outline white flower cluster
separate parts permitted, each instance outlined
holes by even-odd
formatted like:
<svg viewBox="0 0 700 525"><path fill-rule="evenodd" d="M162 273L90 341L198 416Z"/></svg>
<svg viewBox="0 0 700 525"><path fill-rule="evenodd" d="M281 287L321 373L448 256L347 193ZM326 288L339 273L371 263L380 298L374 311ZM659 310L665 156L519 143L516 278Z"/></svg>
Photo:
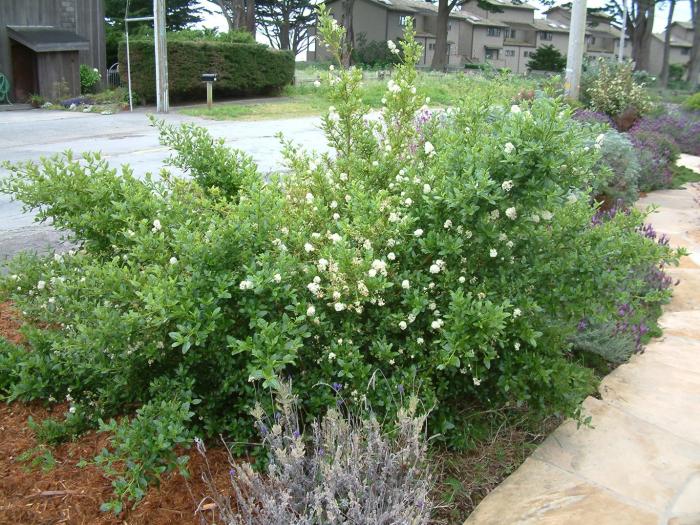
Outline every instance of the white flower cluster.
<svg viewBox="0 0 700 525"><path fill-rule="evenodd" d="M395 43L391 40L387 40L387 45L389 49L392 54L398 55L400 51L399 50Z"/></svg>
<svg viewBox="0 0 700 525"><path fill-rule="evenodd" d="M429 269L430 273L435 274L437 274L444 270L446 264L443 260L437 259L435 263L431 265Z"/></svg>
<svg viewBox="0 0 700 525"><path fill-rule="evenodd" d="M378 259L374 259L371 264L371 267L368 272L369 277L376 277L378 274L383 276L387 276L387 267L386 262Z"/></svg>

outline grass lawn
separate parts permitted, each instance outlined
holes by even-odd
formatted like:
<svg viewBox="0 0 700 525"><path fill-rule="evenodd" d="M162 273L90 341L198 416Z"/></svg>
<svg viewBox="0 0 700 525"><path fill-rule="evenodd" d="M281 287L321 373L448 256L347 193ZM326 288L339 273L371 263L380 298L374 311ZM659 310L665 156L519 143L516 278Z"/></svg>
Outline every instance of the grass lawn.
<svg viewBox="0 0 700 525"><path fill-rule="evenodd" d="M325 87L316 88L310 81L302 84L288 87L283 92L284 98L276 99L272 98L268 101L248 104L238 102L217 104L210 110L205 107L184 108L178 111L182 114L216 120L256 120L294 118L322 114L330 104L327 98ZM514 93L521 89L530 89L536 84L531 80L527 80L521 77L511 77L501 82L487 79L483 77L458 74L419 73L416 84L419 94L429 98L431 107L444 107L454 104L464 95L475 89L493 89L495 84L502 90ZM374 78L365 80L363 84L363 101L372 108L379 108L386 93L387 78L381 80Z"/></svg>
<svg viewBox="0 0 700 525"><path fill-rule="evenodd" d="M684 184L692 182L700 182L700 174L684 166L674 165L672 168L673 177L672 178L672 188L677 189L681 188Z"/></svg>

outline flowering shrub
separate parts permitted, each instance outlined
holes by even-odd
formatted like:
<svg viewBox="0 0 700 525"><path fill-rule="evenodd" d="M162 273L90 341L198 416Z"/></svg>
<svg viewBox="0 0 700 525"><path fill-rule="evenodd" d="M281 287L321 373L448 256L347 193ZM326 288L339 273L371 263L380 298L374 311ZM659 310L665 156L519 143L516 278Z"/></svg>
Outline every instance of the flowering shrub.
<svg viewBox="0 0 700 525"><path fill-rule="evenodd" d="M670 184L672 176L671 168L679 156L679 149L672 137L665 134L653 131L649 131L642 120L630 130L628 134L631 141L637 150L640 167L638 183L640 190L645 191L666 187Z"/></svg>
<svg viewBox="0 0 700 525"><path fill-rule="evenodd" d="M572 116L577 121L589 124L597 124L606 125L614 129L614 122L609 116L604 113L592 110L580 108L575 110Z"/></svg>
<svg viewBox="0 0 700 525"><path fill-rule="evenodd" d="M626 112L632 113L638 117L647 112L650 107L650 99L644 89L644 84L635 80L632 61L620 64L599 58L588 73L589 79L584 87L585 95L588 99L591 109L602 112L615 119L622 116Z"/></svg>
<svg viewBox="0 0 700 525"><path fill-rule="evenodd" d="M645 118L639 121L633 128L632 133L647 132L664 135L672 139L675 144L680 151L692 155L700 155L700 118L681 112L668 112L660 116ZM676 150L673 146L664 145L665 148L669 148ZM668 157L674 157L671 152Z"/></svg>
<svg viewBox="0 0 700 525"><path fill-rule="evenodd" d="M298 412L298 401L287 384L282 383L276 397L276 412L269 417L259 405L252 411L264 445L270 460L265 475L258 473L247 463L238 463L230 456L230 485L222 489L216 486L207 461L203 477L209 486L210 494L203 502L211 499L216 503L214 523L267 525L272 524L291 524L397 523L428 524L434 506L430 498L431 476L426 460L427 443L424 436L426 417L417 413L418 401L415 396L410 396L398 411L390 432L384 432L376 417L355 411L348 413L338 384L330 385L338 397L337 408L330 408L321 420L312 423L310 443L306 442ZM202 523L209 523L210 512L198 511ZM207 458L202 440L196 440L198 452Z"/></svg>
<svg viewBox="0 0 700 525"><path fill-rule="evenodd" d="M277 389L291 375L308 418L323 413L337 398L320 384L341 383L347 404L370 402L376 411L394 412L393 396L403 388L414 387L431 408L430 430L453 446L464 446L472 440L461 419L465 403L526 405L534 411L577 415L580 401L593 387L593 373L571 357L568 340L580 319L607 320L622 302L633 306L647 299L640 269L675 259L675 252L637 234L644 217L639 213L618 214L596 227L588 196L598 156L590 130L575 123L562 100L542 97L514 106L499 90L466 93L464 101L449 111L431 115L414 85L420 51L409 26L380 112L370 113L360 96L361 71L330 69L324 78L332 105L321 124L335 155L307 153L290 142L283 143L288 172L265 181L245 156L214 144L203 130L162 128L163 143L177 147L172 163L191 169L195 180L135 178L127 167L119 174L96 154L75 159L69 154L40 162L12 165L0 188L71 236L81 249L47 258L26 254L13 260L0 288L24 313L30 352L3 354L2 359L13 371L0 387L9 399L70 398L70 419L89 424L139 408L139 415L152 414L165 399L187 401L187 410L170 405L171 426L209 437L224 432L238 442L250 442L254 430L245 417L261 389ZM319 27L336 59L341 60L342 29L323 15ZM160 463L138 449L133 453L156 472L175 467L173 457ZM115 454L123 459L125 439L115 443Z"/></svg>
<svg viewBox="0 0 700 525"><path fill-rule="evenodd" d="M93 68L84 64L80 64L80 72L81 94L96 93L101 78L101 74L97 68Z"/></svg>

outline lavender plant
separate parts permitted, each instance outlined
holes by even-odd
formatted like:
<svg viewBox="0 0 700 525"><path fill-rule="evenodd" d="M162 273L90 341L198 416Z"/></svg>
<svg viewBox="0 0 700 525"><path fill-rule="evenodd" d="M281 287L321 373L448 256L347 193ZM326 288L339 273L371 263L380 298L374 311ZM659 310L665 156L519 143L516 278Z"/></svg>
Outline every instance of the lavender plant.
<svg viewBox="0 0 700 525"><path fill-rule="evenodd" d="M428 524L434 505L429 496L432 485L432 476L426 461L426 415L418 413L419 402L415 396L400 397L402 405L396 413L396 420L390 425L380 423L371 411L348 407L342 397L342 384L329 385L337 394L337 407L329 409L322 418L313 422L307 436L302 431L298 397L292 393L291 383L282 382L275 394L275 412L270 416L259 404L251 411L269 460L265 473L257 472L249 463L239 462L230 454L230 487L217 488L202 440L197 440L197 450L205 459L206 468L202 475L210 493L197 508L201 523L223 523L229 525L270 525L274 524L309 525L320 523L331 525L351 523L386 525L398 523ZM209 501L215 502L214 519L210 521L210 513L202 510L203 504Z"/></svg>

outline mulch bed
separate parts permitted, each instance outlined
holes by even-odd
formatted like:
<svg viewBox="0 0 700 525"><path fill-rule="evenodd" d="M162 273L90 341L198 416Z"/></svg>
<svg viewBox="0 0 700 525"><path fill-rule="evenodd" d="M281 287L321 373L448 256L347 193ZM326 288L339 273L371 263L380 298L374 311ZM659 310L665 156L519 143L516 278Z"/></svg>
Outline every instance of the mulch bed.
<svg viewBox="0 0 700 525"><path fill-rule="evenodd" d="M67 407L63 404L49 406L14 402L10 404L0 404L0 525L36 524L101 525L105 524L154 525L201 523L193 513L197 505L206 494L206 488L200 477L203 467L203 459L194 451L190 451L189 469L193 477L186 481L180 474L171 474L164 479L160 486L151 488L134 511L126 504L127 510L119 516L101 512L100 505L111 498L112 489L110 480L104 476L100 468L91 464L81 468L77 466L81 459L90 461L105 447L108 435L89 431L75 441L55 447L44 447L36 441L34 434L26 425L30 415L36 422L48 417L61 418ZM23 339L19 331L18 316L9 303L0 303L0 336L15 343L22 343ZM222 448L212 448L208 453L208 459L218 486L226 486L229 468L226 451ZM32 461L21 461L17 458L28 450L34 458L49 450L55 462L52 468L43 471L41 464L32 465Z"/></svg>

